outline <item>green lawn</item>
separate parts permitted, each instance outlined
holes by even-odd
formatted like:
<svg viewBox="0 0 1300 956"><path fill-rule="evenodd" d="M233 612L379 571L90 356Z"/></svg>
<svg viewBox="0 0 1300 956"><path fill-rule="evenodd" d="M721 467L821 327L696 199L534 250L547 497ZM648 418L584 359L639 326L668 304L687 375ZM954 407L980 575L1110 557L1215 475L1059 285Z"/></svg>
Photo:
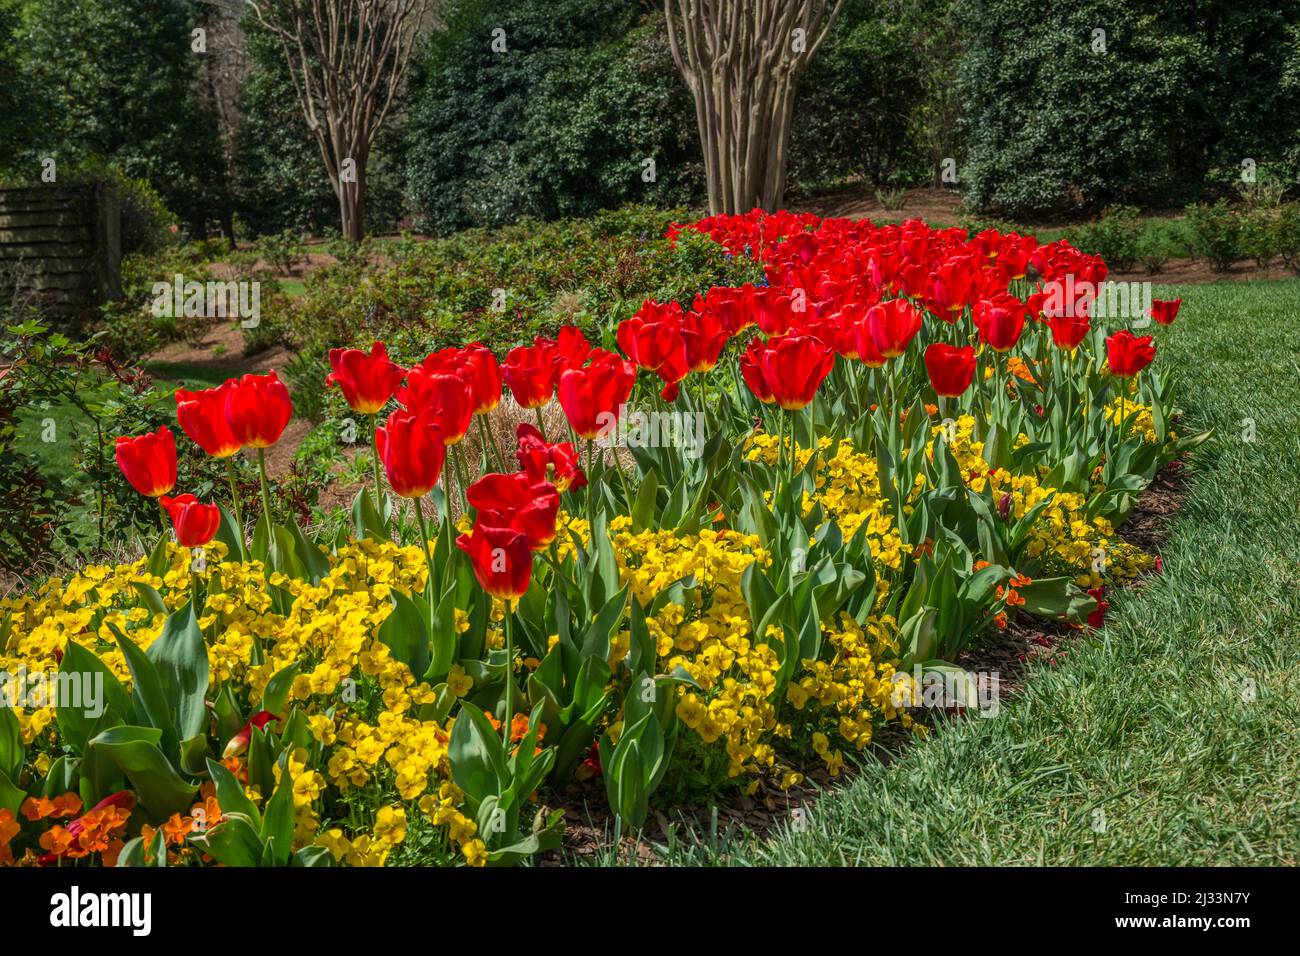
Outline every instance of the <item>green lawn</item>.
<svg viewBox="0 0 1300 956"><path fill-rule="evenodd" d="M1157 298L1182 294L1184 305L1175 327L1157 332L1161 361L1177 370L1188 429L1217 431L1195 454L1189 493L1163 547L1164 572L1141 587L1115 593L1103 636L1071 642L1066 662L1031 670L1026 691L992 718L950 722L888 766L873 761L850 783L808 807L802 831L730 841L723 852L708 838L674 846L670 862L746 864L1047 864L1128 865L1295 864L1300 858L1300 455L1300 317L1300 280L1156 289ZM1255 422L1255 442L1241 440L1246 418Z"/></svg>

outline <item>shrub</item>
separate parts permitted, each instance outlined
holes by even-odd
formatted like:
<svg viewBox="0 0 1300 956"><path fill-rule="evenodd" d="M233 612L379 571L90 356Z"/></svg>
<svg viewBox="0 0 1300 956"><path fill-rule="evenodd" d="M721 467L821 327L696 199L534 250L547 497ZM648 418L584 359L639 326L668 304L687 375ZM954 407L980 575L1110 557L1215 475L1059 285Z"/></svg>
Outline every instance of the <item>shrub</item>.
<svg viewBox="0 0 1300 956"><path fill-rule="evenodd" d="M1131 271L1139 258L1141 248L1140 243L1144 230L1143 223L1136 208L1129 206L1108 207L1099 218L1070 232L1069 237L1073 245L1086 252L1100 256L1119 271Z"/></svg>
<svg viewBox="0 0 1300 956"><path fill-rule="evenodd" d="M1278 253L1282 256L1285 266L1300 275L1300 203L1288 203L1278 208L1277 239Z"/></svg>
<svg viewBox="0 0 1300 956"><path fill-rule="evenodd" d="M926 71L935 65L929 58L915 55L919 33L934 29L933 13L945 5L932 2L892 4L888 7L849 0L832 31L800 80L789 142L790 156L789 179L804 185L829 182L848 176L862 177L868 184L913 183L926 178L926 157L915 135L925 94Z"/></svg>
<svg viewBox="0 0 1300 956"><path fill-rule="evenodd" d="M1191 245L1194 254L1207 260L1215 271L1227 271L1235 261L1243 256L1241 217L1226 200L1220 200L1211 205L1197 204L1186 208L1186 220L1192 234Z"/></svg>
<svg viewBox="0 0 1300 956"><path fill-rule="evenodd" d="M1280 220L1279 211L1276 207L1258 206L1240 212L1240 252L1254 260L1258 269L1267 270L1269 264L1279 250L1279 238Z"/></svg>
<svg viewBox="0 0 1300 956"><path fill-rule="evenodd" d="M1300 19L1300 2L1289 0L1266 7L1240 2L1188 6L1171 0L1082 0L1043 15L1042 5L1031 0L959 0L958 9L966 38L960 72L969 152L960 172L969 205L1019 216L1093 210L1117 203L1157 206L1178 205L1201 198L1207 172L1216 166L1239 166L1243 156L1264 162L1287 151L1300 127L1300 87L1279 82L1289 53L1286 27ZM1093 48L1103 27L1105 52ZM1261 115L1275 120L1261 125Z"/></svg>

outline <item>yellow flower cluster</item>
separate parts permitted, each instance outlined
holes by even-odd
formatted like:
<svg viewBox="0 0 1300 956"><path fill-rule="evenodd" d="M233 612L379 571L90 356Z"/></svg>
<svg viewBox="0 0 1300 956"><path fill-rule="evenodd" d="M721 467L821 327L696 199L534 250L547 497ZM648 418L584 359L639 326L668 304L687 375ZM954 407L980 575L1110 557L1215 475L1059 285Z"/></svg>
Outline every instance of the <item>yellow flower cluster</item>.
<svg viewBox="0 0 1300 956"><path fill-rule="evenodd" d="M845 539L851 539L866 524L866 541L878 570L900 568L905 552L903 543L881 494L877 461L873 455L855 451L851 442L844 440L833 447L832 440L824 436L818 443L819 465L815 472L816 494L806 492L803 503L804 514L810 513L816 504L820 504L828 518L835 521ZM776 466L782 445L778 437L767 434L754 434L745 453L748 459ZM799 469L805 468L812 453L811 449L797 448L794 461Z"/></svg>
<svg viewBox="0 0 1300 956"><path fill-rule="evenodd" d="M948 434L948 445L967 485L975 491L989 491L998 503L1005 497L1008 517L1019 519L1047 499L1051 499L1034 523L1026 544L1026 555L1043 560L1048 566L1074 572L1079 585L1091 587L1107 582L1123 583L1151 568L1153 559L1139 549L1119 539L1111 523L1101 516L1088 520L1084 512L1086 499L1084 495L1043 486L1038 476L1032 474L1014 475L1005 469L992 469L983 456L983 442L973 440L974 418L962 415ZM931 429L932 441L943 441L944 426L936 426Z"/></svg>
<svg viewBox="0 0 1300 956"><path fill-rule="evenodd" d="M742 572L752 563L766 564L771 560L755 537L722 530L682 536L670 531L631 533L626 519L616 519L614 544L623 580L630 583L636 600L646 604L669 585L693 575L695 587L684 590L685 605L670 602L646 621L666 672L680 666L699 686L680 689L677 717L706 744L724 740L730 777L772 769L777 765L772 739L791 737L790 724L780 719L781 701L776 697L781 629L773 627L763 641L756 638L740 586ZM803 661L804 671L787 687L786 698L798 712L812 699L817 706L806 711L826 710L819 723L856 747L866 746L876 725L903 715L888 700L893 667L883 659L897 654L894 620L870 618L866 632L849 619L837 627L823 627L835 652L831 661ZM843 756L829 749L821 755L833 772L838 772ZM785 785L797 782L801 776L787 771L782 778Z"/></svg>
<svg viewBox="0 0 1300 956"><path fill-rule="evenodd" d="M905 727L913 727L912 719L897 703L912 698L897 692L897 683L910 679L906 675L897 673L894 666L898 651L896 622L891 616L869 617L864 628L848 615L841 613L839 623L823 622L822 629L832 653L828 659L803 661L804 671L787 685L786 698L798 712L828 711L819 723L833 722L834 733L859 751L871 743L875 727L897 719ZM844 764L841 750L832 749L826 736L819 731L813 734L814 751L821 757L832 776L837 775Z"/></svg>
<svg viewBox="0 0 1300 956"><path fill-rule="evenodd" d="M288 697L303 713L324 754L318 766L308 766L306 750L295 750L287 759L294 784L296 844L305 845L315 840L326 795L341 796L373 783L367 795L392 793L419 806L472 863L482 863L487 853L473 822L457 810L461 795L451 783L447 752L451 724L417 717L435 695L374 636L391 609L391 591L421 592L427 567L421 549L363 540L351 543L329 557L329 573L317 584L266 572L260 562L229 562L220 543L209 544L202 576L212 585L199 623L209 650L211 687L228 685L256 711L270 677L293 663L299 666ZM160 634L167 615L152 611L143 595L156 591L169 613L189 600L192 557L188 549L171 546L163 575L150 574L146 559L115 566L89 566L68 580L50 579L31 592L1 601L0 670L48 673L56 670L69 639L96 654L125 686L130 687L130 674L109 624L145 650ZM370 832L329 825L317 840L338 858L359 865L379 865L405 836L405 808L379 807ZM58 744L53 706L15 708L32 768L44 773ZM463 696L473 682L458 666L451 676L454 692ZM262 803L270 794L252 794Z"/></svg>
<svg viewBox="0 0 1300 956"><path fill-rule="evenodd" d="M1151 406L1126 399L1118 399L1106 405L1104 411L1106 421L1117 429L1123 428L1123 434L1127 437L1139 434L1145 443L1154 444L1159 441L1152 416ZM1169 435L1170 440L1176 439L1177 435L1171 431Z"/></svg>
<svg viewBox="0 0 1300 956"><path fill-rule="evenodd" d="M755 641L739 580L750 563L771 561L756 537L725 530L680 536L674 531L630 532L630 518L618 517L611 524L614 548L623 582L630 583L635 600L648 605L662 590L681 580L693 577L693 586L683 591L687 604L668 603L646 622L666 672L680 665L700 687L699 691L688 688L682 692L677 710L682 722L707 743L725 739L731 777L750 769L771 768L776 758L767 736L778 731L775 706L769 699L776 685L777 653L770 644ZM615 643L625 652L627 639Z"/></svg>

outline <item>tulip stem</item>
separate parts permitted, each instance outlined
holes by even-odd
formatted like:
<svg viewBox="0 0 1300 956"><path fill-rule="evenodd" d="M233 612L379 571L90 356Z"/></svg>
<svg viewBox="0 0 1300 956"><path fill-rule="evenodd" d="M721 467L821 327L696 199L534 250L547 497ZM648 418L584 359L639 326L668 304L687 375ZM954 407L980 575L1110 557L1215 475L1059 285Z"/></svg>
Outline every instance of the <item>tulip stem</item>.
<svg viewBox="0 0 1300 956"><path fill-rule="evenodd" d="M505 472L504 460L495 436L485 422L485 415L478 415L477 417L485 448L485 459L487 453L487 449L491 449L496 466L499 471Z"/></svg>
<svg viewBox="0 0 1300 956"><path fill-rule="evenodd" d="M243 558L244 541L243 536L243 514L240 514L239 503L239 485L235 479L235 458L226 458L226 479L230 481L230 505L235 511L235 534L239 539L239 553L236 557Z"/></svg>
<svg viewBox="0 0 1300 956"><path fill-rule="evenodd" d="M376 413L370 414L371 424L372 446L372 464L376 512L382 520L384 520L381 479L380 472L380 457L378 447L377 432L378 426Z"/></svg>
<svg viewBox="0 0 1300 956"><path fill-rule="evenodd" d="M436 591L434 582L435 574L434 564L429 546L430 541L426 517L424 515L419 498L411 498L412 506L416 514L421 536L421 547L426 559L428 578L426 584L426 589L430 612L430 620L433 621L435 610L435 597Z"/></svg>
<svg viewBox="0 0 1300 956"><path fill-rule="evenodd" d="M274 535L272 529L272 514L267 473L265 463L265 449L258 447L258 466L264 516L267 524L268 542L274 543Z"/></svg>
<svg viewBox="0 0 1300 956"><path fill-rule="evenodd" d="M540 406L534 408L535 417L538 430L541 435L543 441L549 443Z"/></svg>
<svg viewBox="0 0 1300 956"><path fill-rule="evenodd" d="M468 514L469 508L467 496L468 481L466 475L466 469L459 441L453 448L453 456L463 508L462 514Z"/></svg>
<svg viewBox="0 0 1300 956"><path fill-rule="evenodd" d="M511 730L513 700L512 698L514 649L513 638L513 601L507 599L505 613L505 635L506 651L505 674L505 702L504 714L502 722L503 744L508 756Z"/></svg>
<svg viewBox="0 0 1300 956"><path fill-rule="evenodd" d="M787 410L785 414L789 422L790 439L787 460L787 483L790 490L791 500L796 506L796 514L800 513L799 503L794 500L794 481L796 466L796 452L795 419L797 412L793 410Z"/></svg>

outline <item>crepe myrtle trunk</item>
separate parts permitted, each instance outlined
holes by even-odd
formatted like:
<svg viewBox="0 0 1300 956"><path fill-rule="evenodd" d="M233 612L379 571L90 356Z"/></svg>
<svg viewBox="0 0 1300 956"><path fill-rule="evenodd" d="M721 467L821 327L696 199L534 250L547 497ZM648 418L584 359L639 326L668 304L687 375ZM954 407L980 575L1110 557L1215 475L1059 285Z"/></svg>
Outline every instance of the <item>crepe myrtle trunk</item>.
<svg viewBox="0 0 1300 956"><path fill-rule="evenodd" d="M788 163L788 141L798 80L837 19L844 0L743 0L664 0L670 49L675 63L693 97L711 214L741 214L757 206L773 212L783 203Z"/></svg>
<svg viewBox="0 0 1300 956"><path fill-rule="evenodd" d="M316 142L339 204L342 235L355 243L364 237L366 170L369 152L379 132L396 103L408 75L430 0L235 0L253 11L257 24L279 40L301 113Z"/></svg>

